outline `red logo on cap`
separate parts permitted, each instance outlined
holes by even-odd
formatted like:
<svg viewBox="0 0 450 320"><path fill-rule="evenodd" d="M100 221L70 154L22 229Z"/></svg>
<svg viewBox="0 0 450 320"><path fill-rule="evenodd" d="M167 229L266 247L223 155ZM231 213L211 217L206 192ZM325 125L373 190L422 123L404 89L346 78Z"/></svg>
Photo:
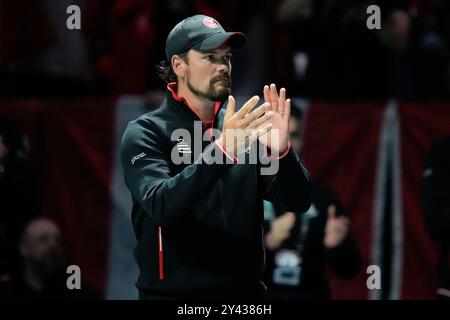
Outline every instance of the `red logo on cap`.
<svg viewBox="0 0 450 320"><path fill-rule="evenodd" d="M209 17L205 17L203 20L203 23L206 27L211 28L218 28L220 26L218 22L214 19Z"/></svg>

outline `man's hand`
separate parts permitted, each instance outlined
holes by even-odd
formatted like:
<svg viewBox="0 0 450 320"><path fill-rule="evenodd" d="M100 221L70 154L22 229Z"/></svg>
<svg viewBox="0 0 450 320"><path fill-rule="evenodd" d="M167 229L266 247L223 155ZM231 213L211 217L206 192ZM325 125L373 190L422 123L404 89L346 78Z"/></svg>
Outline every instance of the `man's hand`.
<svg viewBox="0 0 450 320"><path fill-rule="evenodd" d="M259 100L259 96L254 96L245 103L239 111L235 112L235 99L230 95L224 121L221 137L218 139L218 143L222 146L228 154L234 157L241 153L259 137L264 134L265 134L271 129L272 125L269 121L274 112L270 111L268 103L263 104L255 110L253 110Z"/></svg>
<svg viewBox="0 0 450 320"><path fill-rule="evenodd" d="M265 238L265 242L266 246L269 250L274 250L278 249L287 238L288 238L295 223L296 217L293 212L285 212L284 214L278 217L273 221L270 231L266 234Z"/></svg>
<svg viewBox="0 0 450 320"><path fill-rule="evenodd" d="M289 138L289 122L291 107L291 100L286 98L286 88L281 88L279 96L275 84L271 84L270 87L266 85L263 90L265 102L270 104L270 110L274 113L270 120L273 129L268 134L262 135L259 139L265 146L275 153L280 154L287 149Z"/></svg>
<svg viewBox="0 0 450 320"><path fill-rule="evenodd" d="M328 216L325 229L324 246L329 249L338 246L344 239L348 235L350 221L347 217L343 216L336 217L336 209L334 205L330 205L328 208Z"/></svg>

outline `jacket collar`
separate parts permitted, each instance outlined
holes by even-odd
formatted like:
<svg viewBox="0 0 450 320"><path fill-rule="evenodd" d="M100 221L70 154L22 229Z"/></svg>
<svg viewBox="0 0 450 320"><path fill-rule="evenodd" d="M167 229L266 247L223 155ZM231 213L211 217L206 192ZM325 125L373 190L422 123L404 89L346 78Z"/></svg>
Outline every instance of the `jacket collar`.
<svg viewBox="0 0 450 320"><path fill-rule="evenodd" d="M169 107L173 107L177 113L178 112L185 117L193 121L197 120L201 120L200 118L183 97L178 96L177 91L177 82L172 82L167 85L168 92L167 90L167 103ZM213 118L207 121L202 120L204 127L208 128L212 127L215 119L223 103L218 101L214 106L214 113Z"/></svg>

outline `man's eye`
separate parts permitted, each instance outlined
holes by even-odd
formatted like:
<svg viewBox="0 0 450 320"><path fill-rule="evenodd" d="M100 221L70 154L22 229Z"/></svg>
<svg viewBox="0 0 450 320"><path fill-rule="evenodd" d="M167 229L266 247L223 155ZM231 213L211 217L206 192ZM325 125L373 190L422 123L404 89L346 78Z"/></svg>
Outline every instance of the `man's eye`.
<svg viewBox="0 0 450 320"><path fill-rule="evenodd" d="M213 60L214 59L213 55L207 55L206 57L205 55L205 59L209 60Z"/></svg>

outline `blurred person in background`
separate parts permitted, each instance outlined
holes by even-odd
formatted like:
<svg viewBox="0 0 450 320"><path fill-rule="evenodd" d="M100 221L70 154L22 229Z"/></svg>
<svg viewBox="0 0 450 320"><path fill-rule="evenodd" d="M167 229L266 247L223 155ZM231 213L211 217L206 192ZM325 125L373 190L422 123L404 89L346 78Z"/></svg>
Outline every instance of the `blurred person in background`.
<svg viewBox="0 0 450 320"><path fill-rule="evenodd" d="M433 144L431 151L428 156L426 168L423 173L422 188L422 199L425 225L430 235L439 245L439 255L437 269L438 273L437 294L438 298L443 299L450 299L450 136L440 139Z"/></svg>
<svg viewBox="0 0 450 320"><path fill-rule="evenodd" d="M351 100L383 97L387 95L387 66L386 53L377 36L377 31L369 30L366 26L366 7L377 1L351 0L336 1L332 0L285 0L279 2L274 11L275 19L274 23L276 32L273 39L280 45L273 47L272 52L275 56L274 61L274 76L289 80L288 84L294 88L294 95L320 99L343 100Z"/></svg>
<svg viewBox="0 0 450 320"><path fill-rule="evenodd" d="M444 18L447 5L442 1L419 2L415 1L381 1L381 5L383 17L382 29L378 33L381 42L387 51L388 57L387 65L389 69L388 78L389 96L401 99L441 99L449 96L448 85L449 60L448 41L445 36Z"/></svg>
<svg viewBox="0 0 450 320"><path fill-rule="evenodd" d="M159 80L152 68L164 53L162 49L165 41L165 36L169 31L168 26L173 25L183 17L192 12L191 1L181 1L177 0L165 1L132 0L128 1L92 0L87 3L86 10L86 28L85 33L89 46L89 54L96 85L96 91L102 94L142 94L149 90L156 90L159 86Z"/></svg>
<svg viewBox="0 0 450 320"><path fill-rule="evenodd" d="M449 47L448 1L389 1L345 0L341 1L327 0L283 0L275 7L274 35L272 40L278 44L271 49L274 56L273 75L287 80L290 86L295 88L294 94L312 98L349 100L362 99L440 99L449 97L450 88ZM381 30L369 30L366 25L369 15L366 11L369 5L379 5L381 12Z"/></svg>
<svg viewBox="0 0 450 320"><path fill-rule="evenodd" d="M17 250L20 232L28 221L34 217L37 211L37 196L35 179L30 166L28 156L28 150L25 136L15 122L5 117L0 117L0 283L2 278L7 279L12 270L16 270L20 262L20 260Z"/></svg>
<svg viewBox="0 0 450 320"><path fill-rule="evenodd" d="M21 266L12 276L10 280L0 284L0 299L100 299L100 295L94 290L82 283L80 289L68 289L66 282L69 276L66 272L67 265L61 230L52 220L45 218L36 218L29 223L23 232L19 245L19 250L22 262Z"/></svg>
<svg viewBox="0 0 450 320"><path fill-rule="evenodd" d="M85 25L84 33L89 44L89 55L94 76L97 92L103 94L107 93L124 94L141 94L147 91L151 97L166 93L161 89L159 76L154 71L154 66L165 57L164 49L166 36L170 31L170 27L185 17L200 12L206 15L215 17L230 27L242 30L246 30L251 19L248 15L249 10L255 11L254 5L255 0L243 2L235 0L223 1L179 0L158 1L138 0L121 1L115 0L91 0L86 4Z"/></svg>
<svg viewBox="0 0 450 320"><path fill-rule="evenodd" d="M265 202L265 212L266 228L265 243L267 251L267 262L264 279L268 287L268 297L275 299L330 299L331 295L330 289L326 275L326 268L330 267L334 274L344 279L350 279L359 272L362 264L361 256L350 232L350 222L343 207L336 196L325 188L315 185L312 205L306 213L285 211L280 204ZM293 104L291 113L290 126L290 136L292 147L301 155L303 140L303 114L300 108Z"/></svg>
<svg viewBox="0 0 450 320"><path fill-rule="evenodd" d="M15 97L71 97L92 94L92 77L89 65L87 43L82 31L85 27L82 22L81 30L71 30L67 28L66 21L69 16L66 11L70 5L79 5L83 13L87 0L34 0L28 1L26 6L19 2L12 0L1 0L0 5L0 86L2 96Z"/></svg>

